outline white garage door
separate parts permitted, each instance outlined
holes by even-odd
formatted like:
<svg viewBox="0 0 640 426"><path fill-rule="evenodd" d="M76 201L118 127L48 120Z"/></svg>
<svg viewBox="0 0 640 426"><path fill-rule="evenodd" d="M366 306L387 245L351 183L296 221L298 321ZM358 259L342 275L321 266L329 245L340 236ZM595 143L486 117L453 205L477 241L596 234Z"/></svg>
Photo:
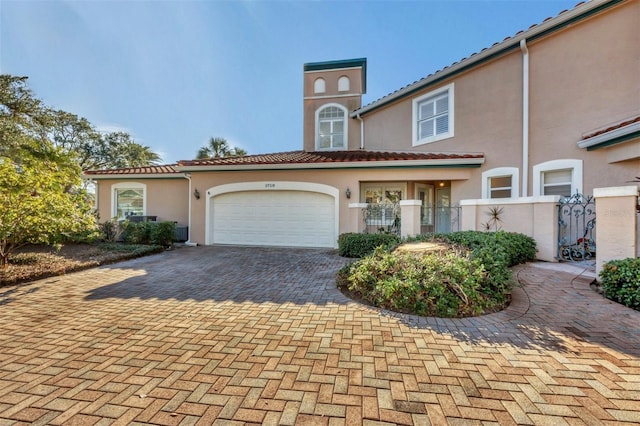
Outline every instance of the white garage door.
<svg viewBox="0 0 640 426"><path fill-rule="evenodd" d="M325 194L314 192L284 191L248 191L227 193L212 197L211 216L213 235L212 241L216 244L226 244L272 246L327 247L334 247L336 243L334 198Z"/></svg>

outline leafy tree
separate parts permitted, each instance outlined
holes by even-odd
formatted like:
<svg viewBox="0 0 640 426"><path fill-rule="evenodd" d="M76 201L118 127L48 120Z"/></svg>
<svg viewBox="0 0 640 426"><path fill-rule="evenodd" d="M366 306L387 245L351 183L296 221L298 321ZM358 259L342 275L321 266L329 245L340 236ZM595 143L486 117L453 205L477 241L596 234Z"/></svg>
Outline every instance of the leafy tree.
<svg viewBox="0 0 640 426"><path fill-rule="evenodd" d="M16 249L29 243L52 244L60 244L70 234L84 233L95 229L96 221L86 200L86 193L80 189L80 169L71 157L57 148L50 146L45 159L24 156L19 163L5 156L0 157L0 238L0 267L7 268L10 254Z"/></svg>
<svg viewBox="0 0 640 426"><path fill-rule="evenodd" d="M208 144L200 148L197 153L197 159L222 158L243 156L247 155L247 151L241 148L237 147L230 148L226 139L217 137L211 137Z"/></svg>
<svg viewBox="0 0 640 426"><path fill-rule="evenodd" d="M148 146L144 146L133 141L128 133L124 132L111 132L103 136L103 140L106 146L106 150L108 154L108 162L110 167L117 168L136 167L148 165L156 165L161 163L162 158Z"/></svg>
<svg viewBox="0 0 640 426"><path fill-rule="evenodd" d="M33 154L39 151L46 152L48 142L74 157L82 170L91 170L150 165L158 164L162 158L149 147L139 144L132 140L130 135L124 132L114 132L101 134L87 119L65 111L49 109L38 100L27 86L27 77L19 77L8 75L0 75L0 155L8 155L15 160L26 153ZM23 142L27 135L30 139L29 143Z"/></svg>

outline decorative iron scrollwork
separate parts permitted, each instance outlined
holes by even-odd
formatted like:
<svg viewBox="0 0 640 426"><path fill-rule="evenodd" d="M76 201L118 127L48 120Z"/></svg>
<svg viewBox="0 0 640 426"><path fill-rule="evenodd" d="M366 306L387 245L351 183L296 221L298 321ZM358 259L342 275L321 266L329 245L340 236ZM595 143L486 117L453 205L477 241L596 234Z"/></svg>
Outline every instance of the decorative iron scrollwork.
<svg viewBox="0 0 640 426"><path fill-rule="evenodd" d="M557 257L559 260L572 261L581 261L595 259L596 255L595 230L596 221L595 210L595 200L593 196L587 196L577 193L569 197L564 197L560 199L558 206L558 246Z"/></svg>

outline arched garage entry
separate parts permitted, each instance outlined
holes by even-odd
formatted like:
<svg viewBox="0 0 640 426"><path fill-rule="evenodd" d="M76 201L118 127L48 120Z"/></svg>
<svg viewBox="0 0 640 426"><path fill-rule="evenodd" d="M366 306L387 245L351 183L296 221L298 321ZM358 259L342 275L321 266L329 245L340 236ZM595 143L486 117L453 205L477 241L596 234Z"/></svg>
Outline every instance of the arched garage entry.
<svg viewBox="0 0 640 426"><path fill-rule="evenodd" d="M327 185L301 182L246 182L222 185L210 188L207 192L206 217L206 244L223 244L269 246L314 247L337 247L338 225L338 189Z"/></svg>

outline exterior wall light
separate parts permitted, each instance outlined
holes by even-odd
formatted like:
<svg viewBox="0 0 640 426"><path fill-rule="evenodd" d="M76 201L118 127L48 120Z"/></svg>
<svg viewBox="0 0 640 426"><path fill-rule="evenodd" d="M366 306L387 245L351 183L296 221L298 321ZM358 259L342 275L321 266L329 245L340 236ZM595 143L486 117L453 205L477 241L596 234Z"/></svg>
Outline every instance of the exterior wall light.
<svg viewBox="0 0 640 426"><path fill-rule="evenodd" d="M200 199L200 194L197 188L195 189L193 194L196 199Z"/></svg>
<svg viewBox="0 0 640 426"><path fill-rule="evenodd" d="M347 188L345 192L346 198L349 199L351 198L351 192L349 188Z"/></svg>

